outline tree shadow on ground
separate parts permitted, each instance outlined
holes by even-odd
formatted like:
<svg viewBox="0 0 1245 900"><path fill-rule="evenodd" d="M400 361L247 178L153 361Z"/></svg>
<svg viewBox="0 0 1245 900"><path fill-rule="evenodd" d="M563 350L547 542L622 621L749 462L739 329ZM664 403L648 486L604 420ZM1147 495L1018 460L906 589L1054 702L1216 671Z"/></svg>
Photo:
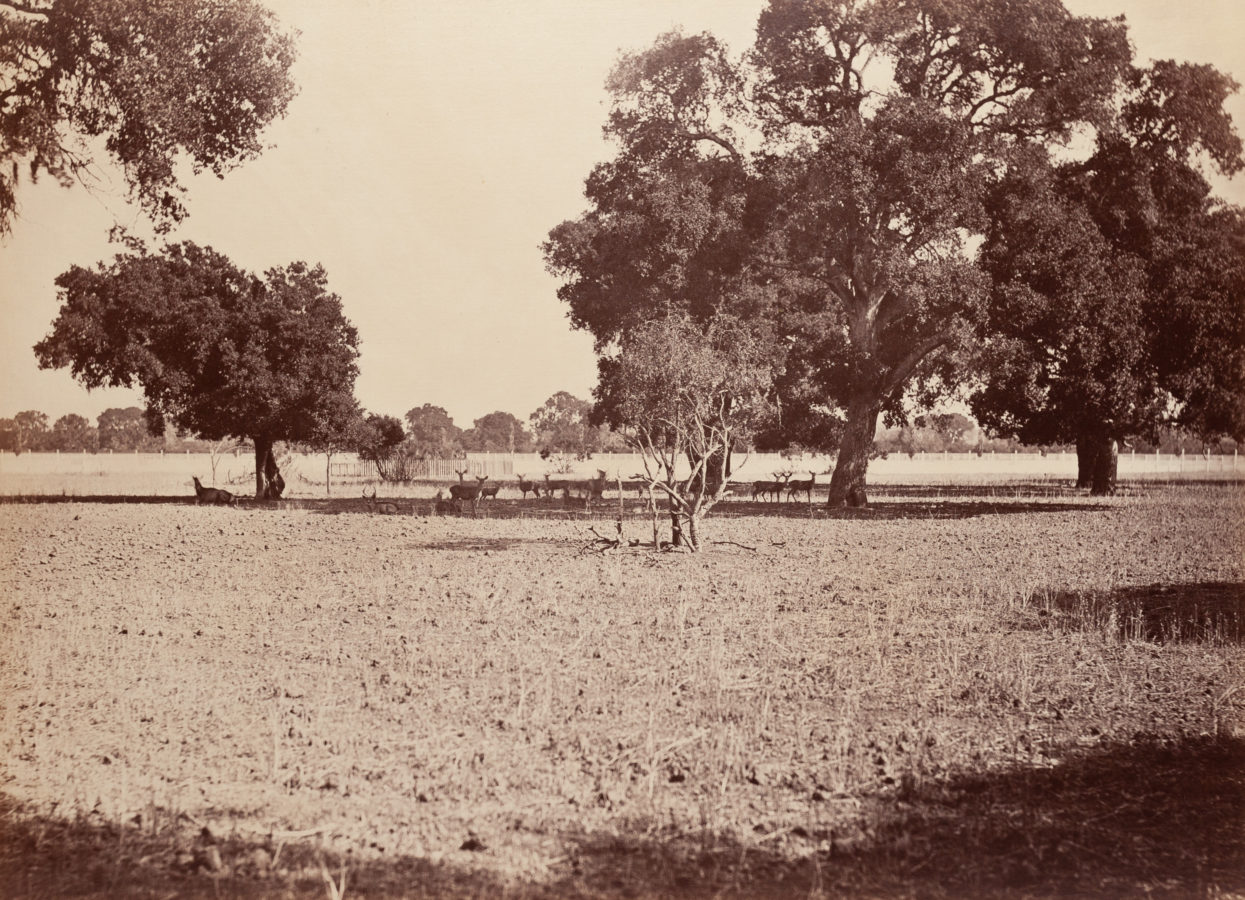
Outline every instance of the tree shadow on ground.
<svg viewBox="0 0 1245 900"><path fill-rule="evenodd" d="M1173 738L1139 737L1134 741L1084 749L1049 765L956 777L897 789L892 795L864 798L859 820L812 834L799 826L744 841L633 824L608 832L554 834L563 851L540 880L506 876L506 863L483 841L452 849L438 861L409 857L347 864L347 897L635 898L640 897L903 897L960 898L1107 897L1222 897L1245 891L1245 739L1226 737ZM171 828L149 835L138 826L30 816L10 801L0 801L0 878L8 897L324 897L323 854L305 841L282 846L274 873L272 841L206 840ZM341 858L328 858L328 871L337 881Z"/></svg>
<svg viewBox="0 0 1245 900"><path fill-rule="evenodd" d="M873 493L870 505L860 508L828 508L822 499L814 498L814 502L770 502L734 499L716 504L710 513L711 517L753 517L886 520L913 519L961 519L987 515L1100 511L1110 508L1108 504L1088 502L1061 502L1053 497L1075 497L1075 493L1018 495L1013 492L996 493L960 488L953 492L917 494L930 500L912 499L911 491L897 491L892 499L880 492ZM436 499L394 497L381 499L397 506L397 513L386 514L373 510L361 498L284 498L278 501L257 500L246 496L237 496L236 507L243 511L302 510L321 515L359 514L390 517L588 520L614 520L619 512L617 498L605 498L587 509L565 506L562 501L498 499L478 505L438 510ZM194 496L62 495L0 496L0 504L124 504L197 505ZM643 519L651 515L644 502L628 499L623 506L625 519Z"/></svg>
<svg viewBox="0 0 1245 900"><path fill-rule="evenodd" d="M740 501L714 506L712 516L749 516L850 520L967 519L981 516L1070 512L1101 512L1111 507L1104 503L1069 503L1042 499L1022 500L1015 499L1005 500L988 497L968 498L961 492L958 499L921 500L871 499L868 506L857 508L842 507L828 508L822 503L794 503L768 504L760 502Z"/></svg>
<svg viewBox="0 0 1245 900"><path fill-rule="evenodd" d="M1124 586L1109 590L1062 591L1034 598L1040 616L1053 618L1055 625L1079 630L1089 628L1108 631L1121 638L1160 643L1204 643L1228 645L1245 645L1245 582L1197 582L1193 583L1163 583L1139 586Z"/></svg>

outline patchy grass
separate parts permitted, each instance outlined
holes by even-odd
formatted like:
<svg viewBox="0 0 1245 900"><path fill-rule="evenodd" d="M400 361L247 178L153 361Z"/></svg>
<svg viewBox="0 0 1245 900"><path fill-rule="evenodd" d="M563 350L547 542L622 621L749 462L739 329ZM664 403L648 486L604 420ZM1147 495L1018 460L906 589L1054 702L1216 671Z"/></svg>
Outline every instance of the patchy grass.
<svg viewBox="0 0 1245 900"><path fill-rule="evenodd" d="M1154 487L1109 500L990 490L943 497L895 488L858 513L732 504L733 515L709 518L711 537L757 547L755 554L726 544L699 556L585 553L588 523L525 507L476 519L355 515L363 506L227 509L168 504L26 503L0 508L0 792L0 879L6 896L326 896L345 870L346 896L1066 896L1226 896L1245 891L1245 731L1242 494L1235 486ZM644 521L627 520L628 536L646 538Z"/></svg>

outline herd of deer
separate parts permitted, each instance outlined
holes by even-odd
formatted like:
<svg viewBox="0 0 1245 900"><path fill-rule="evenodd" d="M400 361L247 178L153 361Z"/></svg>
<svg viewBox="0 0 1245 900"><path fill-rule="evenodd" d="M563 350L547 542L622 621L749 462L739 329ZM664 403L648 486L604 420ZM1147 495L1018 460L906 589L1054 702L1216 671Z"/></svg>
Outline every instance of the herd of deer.
<svg viewBox="0 0 1245 900"><path fill-rule="evenodd" d="M793 472L774 472L775 481L757 481L753 483L751 496L754 501L758 498L780 500L785 489L788 501L793 500L797 494L806 494L809 503L812 503L812 495L816 482L816 472L810 471L810 479L804 480L790 481Z"/></svg>
<svg viewBox="0 0 1245 900"><path fill-rule="evenodd" d="M518 475L518 487L524 500L529 492L538 498L543 495L551 499L560 493L565 505L586 508L595 500L602 500L605 490L611 485L604 470L597 470L597 477L585 481L556 479L546 474L542 483ZM461 511L463 503L470 502L474 513L479 501L496 498L501 485L497 483L486 485L489 476L474 476L476 484L465 481L468 470L456 471L460 482L450 486L448 501L439 489L434 498L434 510L439 514ZM780 500L785 490L789 502L800 494L805 494L810 504L816 483L816 473L810 471L810 479L791 481L793 472L774 472L774 481L757 481L752 484L751 499ZM231 492L221 489L204 487L196 476L193 480L197 504L237 506L237 500ZM399 513L399 506L391 501L379 500L374 487L370 497L365 490L362 495L371 513L394 514ZM623 491L634 490L642 494L647 484L641 481L630 480L621 482Z"/></svg>

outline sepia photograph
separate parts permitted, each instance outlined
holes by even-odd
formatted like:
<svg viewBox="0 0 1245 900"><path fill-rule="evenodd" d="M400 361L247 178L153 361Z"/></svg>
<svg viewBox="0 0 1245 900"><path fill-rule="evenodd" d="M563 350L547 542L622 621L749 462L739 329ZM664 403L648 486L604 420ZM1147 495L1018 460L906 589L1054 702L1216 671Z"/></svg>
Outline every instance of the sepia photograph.
<svg viewBox="0 0 1245 900"><path fill-rule="evenodd" d="M509 898L513 900L829 898L1245 898L1245 4L1220 0L0 0L0 897L35 898Z"/></svg>

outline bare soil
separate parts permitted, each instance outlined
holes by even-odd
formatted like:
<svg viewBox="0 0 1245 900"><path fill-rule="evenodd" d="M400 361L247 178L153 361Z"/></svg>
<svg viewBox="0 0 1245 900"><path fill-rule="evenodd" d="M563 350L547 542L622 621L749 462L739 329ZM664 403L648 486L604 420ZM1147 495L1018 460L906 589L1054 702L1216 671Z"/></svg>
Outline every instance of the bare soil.
<svg viewBox="0 0 1245 900"><path fill-rule="evenodd" d="M423 515L368 515L361 500L212 509L185 503L28 503L0 505L0 895L18 897L335 896L398 897L896 896L900 897L1245 896L1245 532L1240 486L1145 486L1112 500L980 488L948 496L892 489L864 510L828 513L800 505L731 504L707 521L717 544L699 556L591 550L593 520L535 502L498 504L479 518ZM646 538L649 525L636 513L623 523L629 537Z"/></svg>

